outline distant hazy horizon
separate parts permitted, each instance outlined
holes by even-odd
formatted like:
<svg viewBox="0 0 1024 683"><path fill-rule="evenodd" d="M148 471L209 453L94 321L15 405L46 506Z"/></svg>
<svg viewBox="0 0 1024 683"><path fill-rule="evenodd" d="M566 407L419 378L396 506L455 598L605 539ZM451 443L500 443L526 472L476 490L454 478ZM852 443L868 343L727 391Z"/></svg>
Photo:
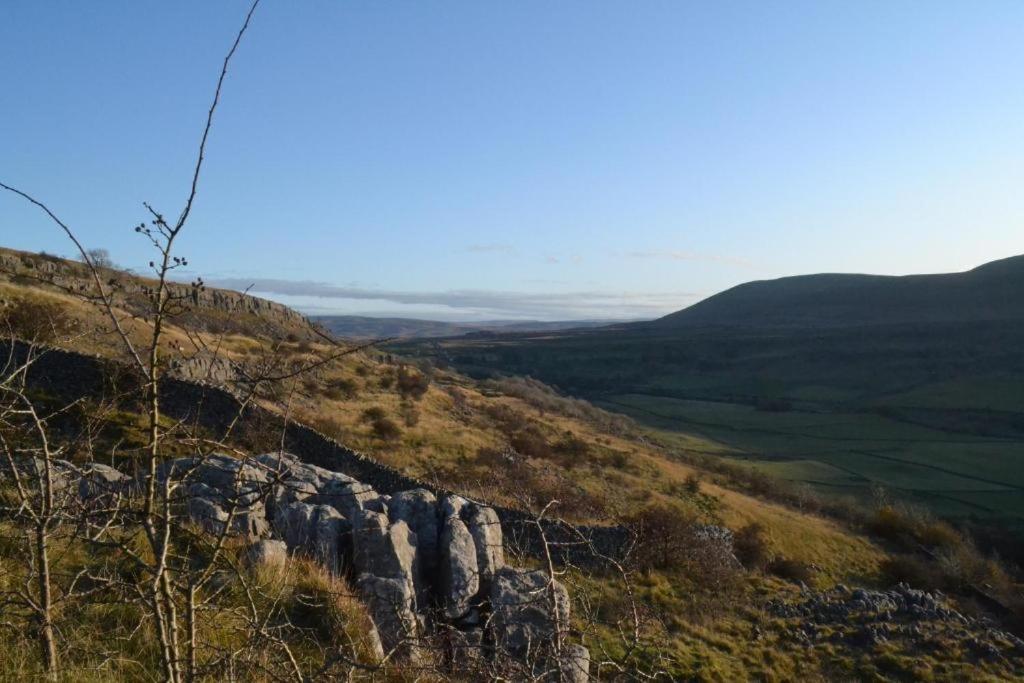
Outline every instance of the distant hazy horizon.
<svg viewBox="0 0 1024 683"><path fill-rule="evenodd" d="M914 273L958 271L1024 251L1024 40L1024 3L616 2L573 0L555 4L526 0L514 3L267 3L261 7L228 75L191 224L178 246L195 274L214 282L258 283L257 292L309 312L469 321L491 319L634 319L659 317L744 281L818 272ZM172 215L180 208L219 63L247 7L244 1L207 2L5 3L0 8L0 59L11 65L0 77L7 106L0 109L0 180L36 194L71 224L89 247L107 247L116 262L143 272L151 254L131 228L146 217L143 200ZM0 197L0 245L71 254L67 241L36 209L7 193Z"/></svg>

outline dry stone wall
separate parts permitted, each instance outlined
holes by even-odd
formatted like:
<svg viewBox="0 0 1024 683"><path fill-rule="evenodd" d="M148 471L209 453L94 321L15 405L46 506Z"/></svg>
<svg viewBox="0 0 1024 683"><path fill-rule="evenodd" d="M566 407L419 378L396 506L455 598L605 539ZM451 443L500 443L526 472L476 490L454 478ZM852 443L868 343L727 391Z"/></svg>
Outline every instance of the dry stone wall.
<svg viewBox="0 0 1024 683"><path fill-rule="evenodd" d="M235 432L257 429L283 437L284 450L293 453L305 463L346 475L380 493L389 495L415 490L427 490L439 500L456 494L451 490L409 476L370 457L346 447L312 428L293 422L285 423L278 414L257 406L245 406ZM123 390L128 372L124 365L102 358L52 348L36 361L29 374L29 382L34 387L65 400L91 396L109 396ZM161 383L161 409L171 417L202 427L214 434L222 433L239 415L240 399L226 389L201 382L169 377ZM603 565L602 555L620 560L631 546L631 536L627 530L617 526L577 526L570 528L550 519L542 525L555 561L585 566ZM492 505L488 507L500 523L506 548L525 554L540 556L543 544L533 517L519 510ZM23 358L26 351L23 345L3 342L0 346L0 359L12 353Z"/></svg>

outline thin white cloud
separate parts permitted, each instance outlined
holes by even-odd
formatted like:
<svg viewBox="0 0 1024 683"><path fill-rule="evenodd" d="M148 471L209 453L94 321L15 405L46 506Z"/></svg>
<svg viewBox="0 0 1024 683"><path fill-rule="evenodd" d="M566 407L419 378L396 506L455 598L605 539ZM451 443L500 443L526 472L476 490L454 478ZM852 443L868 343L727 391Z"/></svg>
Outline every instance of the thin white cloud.
<svg viewBox="0 0 1024 683"><path fill-rule="evenodd" d="M550 292L546 293L474 290L454 290L433 292L382 290L336 285L321 282L260 278L251 279L225 278L208 281L213 286L238 290L249 288L251 293L275 299L300 309L329 309L339 312L364 307L370 301L391 303L393 310L457 312L471 318L483 315L499 318L528 318L546 320L586 319L625 319L654 318L682 308L701 296L695 292L616 292L602 291Z"/></svg>
<svg viewBox="0 0 1024 683"><path fill-rule="evenodd" d="M487 244L473 244L468 246L465 250L471 253L492 253L510 255L514 255L518 252L513 245L501 243L489 243Z"/></svg>
<svg viewBox="0 0 1024 683"><path fill-rule="evenodd" d="M662 259L684 261L693 261L725 264L749 269L757 267L748 260L725 255L712 254L682 250L650 250L627 252L626 257L634 259Z"/></svg>

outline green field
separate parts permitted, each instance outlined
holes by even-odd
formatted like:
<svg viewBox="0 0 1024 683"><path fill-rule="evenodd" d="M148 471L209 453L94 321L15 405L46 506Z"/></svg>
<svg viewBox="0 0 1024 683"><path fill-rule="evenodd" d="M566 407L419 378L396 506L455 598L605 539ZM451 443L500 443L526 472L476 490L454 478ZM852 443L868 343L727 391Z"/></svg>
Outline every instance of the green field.
<svg viewBox="0 0 1024 683"><path fill-rule="evenodd" d="M479 377L497 374L530 375L601 406L633 417L675 448L741 459L764 472L808 485L824 495L845 495L868 501L883 487L890 497L924 505L943 516L1005 522L1024 529L1024 353L1024 324L1016 322L958 324L948 323L812 329L729 329L705 328L670 331L631 328L538 335L479 336L401 345L401 353L426 357Z"/></svg>
<svg viewBox="0 0 1024 683"><path fill-rule="evenodd" d="M876 414L788 412L764 412L749 406L718 402L686 400L640 394L610 395L597 402L605 408L622 412L655 429L672 444L674 433L696 434L722 446L729 457L743 459L762 470L785 479L806 483L821 492L838 492L868 499L879 486L906 500L926 505L945 517L1024 518L1024 440L965 435L909 424Z"/></svg>

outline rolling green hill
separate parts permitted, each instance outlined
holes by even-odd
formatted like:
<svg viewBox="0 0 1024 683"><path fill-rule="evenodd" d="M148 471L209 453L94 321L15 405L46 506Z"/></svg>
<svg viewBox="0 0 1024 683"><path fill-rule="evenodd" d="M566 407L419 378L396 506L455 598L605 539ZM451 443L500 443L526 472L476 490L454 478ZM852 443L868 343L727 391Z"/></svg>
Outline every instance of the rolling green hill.
<svg viewBox="0 0 1024 683"><path fill-rule="evenodd" d="M823 274L791 277L742 284L649 324L653 328L663 330L707 326L768 327L793 326L829 327L840 326L1017 320L1024 320L1024 256L1016 256L987 264L963 273L894 276Z"/></svg>
<svg viewBox="0 0 1024 683"><path fill-rule="evenodd" d="M1024 524L1024 491L1014 479L1024 447L1024 258L1014 257L959 274L898 277L815 275L742 285L657 321L559 334L507 335L489 339L458 339L401 347L405 352L426 355L476 376L503 374L530 375L635 418L669 441L695 435L718 442L726 455L827 493L847 493L869 500L880 486L896 497L922 504L947 516Z"/></svg>

